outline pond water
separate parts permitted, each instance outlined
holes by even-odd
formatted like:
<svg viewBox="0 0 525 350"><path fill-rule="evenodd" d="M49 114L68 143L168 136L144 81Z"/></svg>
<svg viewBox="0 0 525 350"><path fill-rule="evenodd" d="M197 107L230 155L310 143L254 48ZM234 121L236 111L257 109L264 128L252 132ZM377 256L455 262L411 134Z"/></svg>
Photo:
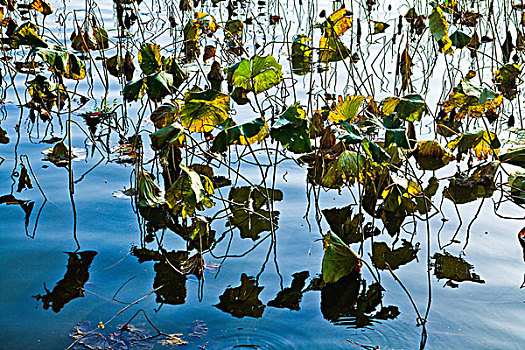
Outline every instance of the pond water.
<svg viewBox="0 0 525 350"><path fill-rule="evenodd" d="M259 56L272 55L282 64L283 81L255 96L253 90L247 96L252 104L242 105L231 100L231 114L238 124L260 117L262 108L270 128L287 108L297 101L303 105L307 118L330 104L334 112L337 101L327 95L361 95L381 102L389 96L422 95L428 107L424 118L414 122L417 141L437 139L444 146L455 136L435 135L435 121L443 102L470 69L478 70L475 81L495 95L507 93L498 91L491 80L494 72L501 64L501 44L479 49L477 64L466 48L447 56L440 51L428 28L422 36L410 32L405 18L396 43L391 42L400 15L404 16L413 5L418 14L431 15L434 6L422 2L346 1L346 8L353 12L353 27L341 39L359 57L351 68L352 57L330 63L315 63L305 76L293 73L288 59L292 40L298 33L312 37L316 49L324 29L314 27L342 6L342 2L50 2L54 12L45 18L44 26L36 30L48 42L65 40L70 51L84 57L86 79L63 79L70 98L58 114L56 105L51 106L51 121L38 106L19 107L34 98L26 87L35 76L18 72L5 56L1 67L3 103L0 106L0 126L9 140L0 142L0 347L5 349L159 349L182 346L190 349L521 349L525 343L525 237L521 246L517 234L525 227L523 193L509 195L508 175L523 171L519 163L498 162L498 175L469 182L456 205L444 192L458 172L498 159L487 147L485 159L470 161L467 151L462 161L452 160L440 170L422 170L413 157L398 164L392 159L379 166L392 172L390 188L426 187L433 176L440 180L429 212L403 215L404 224L391 234L391 216L386 222L362 209L366 183L349 184L351 178L343 173L339 189L312 181L312 163L298 158L309 152L293 152L271 137L249 145L229 145L225 158L208 152L220 128L213 129L214 139L194 131L195 121L184 126L187 134L184 146L172 139L168 157L177 157L174 148L183 152L179 162L188 168L191 164L211 164L215 177L213 194L203 194L215 202L215 207L197 210L185 219L180 212L173 216L175 224L154 216L140 202L145 200L138 181L153 174L161 192L157 197L169 202L160 152L153 152L148 134L157 130L149 116L161 102L148 100L149 89L139 101L122 101L123 79L108 75L100 58L124 54L127 49L135 57L135 80L148 73L138 66L138 51L146 43L160 43L162 56L174 55L189 80L170 92L174 101L195 84L204 88L211 61L183 62L183 27L196 12L212 14L222 29L234 7L232 18L244 20L244 34L231 40L200 22L200 46L217 45L216 59L224 69L242 59L249 60L257 46ZM476 119L470 114L459 132L479 130L479 127L497 131L502 144L499 155L520 148L525 140L520 112L520 95L507 99L495 109L498 119L489 126L484 115ZM521 11L506 2L494 1L495 10L461 1L456 10L463 17L467 10L484 15L476 27L451 23L471 36L475 29L504 42L504 27L516 37ZM343 249L330 242L332 232L351 230L358 212L365 219L354 228L361 237L366 222L377 228L374 237L348 244L362 258L360 272L345 273L331 281L325 259L337 272L344 268L351 256L347 251L327 260L327 251ZM87 55L71 49L71 33L77 29L75 21L91 33L94 21L84 21L87 7L100 26L105 26L111 45L105 50L92 49ZM405 46L411 48L414 72L409 77L413 86L402 90L395 59ZM5 16L16 19L17 27L27 19L41 26L43 16L35 10L3 6ZM57 165L42 152L63 140L76 154ZM333 143L312 137L312 149L326 152L326 171L342 153ZM32 61L31 45L5 52L12 62ZM215 232L211 245L187 235L203 221L207 238ZM102 118L91 132L84 113L112 110L105 119L98 113L87 118ZM33 187L18 192L23 163ZM138 132L144 142L135 153L132 141L121 142ZM130 21L129 29L122 31L117 6L124 6L123 22ZM206 171L172 171L179 179ZM369 34L378 29L377 23L390 23L385 33ZM396 199L417 201L410 189ZM381 210L389 202L388 192L379 194ZM45 62L38 72L53 81ZM494 16L508 12L508 19L494 22ZM218 174L232 182L219 187ZM373 141L384 140L385 131L374 134ZM515 127L508 127L507 117L515 115ZM248 53L237 55L240 40ZM180 11L179 6L195 6L194 10ZM148 207L167 210L167 203ZM366 102L358 109L365 116ZM410 179L408 187L398 177ZM358 21L362 39L355 30ZM353 120L364 131L367 126Z"/></svg>

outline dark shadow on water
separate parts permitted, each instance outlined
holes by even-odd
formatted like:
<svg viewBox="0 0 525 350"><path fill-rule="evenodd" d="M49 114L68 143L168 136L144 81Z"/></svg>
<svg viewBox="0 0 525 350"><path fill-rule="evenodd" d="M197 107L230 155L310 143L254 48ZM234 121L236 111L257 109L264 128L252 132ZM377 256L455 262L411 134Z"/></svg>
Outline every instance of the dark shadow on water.
<svg viewBox="0 0 525 350"><path fill-rule="evenodd" d="M382 306L383 288L377 283L373 283L367 287L366 281L361 279L359 275L353 274L344 277L335 283L327 284L321 289L321 312L324 318L337 325L342 325L354 328L361 328L371 326L375 320L395 319L400 313L397 306Z"/></svg>
<svg viewBox="0 0 525 350"><path fill-rule="evenodd" d="M84 297L83 287L89 279L89 269L94 259L98 252L94 251L83 251L85 252L69 253L71 252L65 253L69 255L67 269L63 279L56 283L56 284L52 291L49 291L44 284L45 294L33 296L37 301L42 301L44 310L48 310L50 308L56 313L60 312L65 305L76 298Z"/></svg>
<svg viewBox="0 0 525 350"><path fill-rule="evenodd" d="M188 253L184 251L179 251L165 252L158 250L152 250L145 248L134 247L131 254L138 258L139 263L151 261L155 261L154 267L155 275L153 285L156 295L156 302L160 304L180 305L185 303L187 294L186 283L187 278L184 274L178 273L183 270L183 263L188 259Z"/></svg>
<svg viewBox="0 0 525 350"><path fill-rule="evenodd" d="M30 200L22 200L16 199L13 195L10 194L6 195L0 196L0 204L13 205L19 205L24 212L25 214L25 223L26 231L29 224L29 221L35 202Z"/></svg>
<svg viewBox="0 0 525 350"><path fill-rule="evenodd" d="M156 291L156 302L161 304L180 305L185 303L187 294L186 283L187 277L175 271L171 265L163 261L155 263L154 268L156 274L154 279L153 288L163 287ZM181 261L175 261L170 259L171 264L177 264L180 266Z"/></svg>
<svg viewBox="0 0 525 350"><path fill-rule="evenodd" d="M309 271L302 271L304 272L299 272L292 275L293 279L290 287L278 292L277 296L273 300L269 301L267 305L272 307L281 308L285 308L296 311L300 310L300 303L302 299L304 291L303 290L305 286L305 282L309 275Z"/></svg>
<svg viewBox="0 0 525 350"><path fill-rule="evenodd" d="M435 253L433 257L434 274L438 280L444 279L448 280L445 285L453 288L457 288L459 283L467 281L483 284L486 283L474 271L474 266L470 264L460 257L456 257L446 252L443 254L439 253Z"/></svg>
<svg viewBox="0 0 525 350"><path fill-rule="evenodd" d="M257 285L255 278L248 276L244 272L241 276L241 286L233 288L229 286L219 298L220 302L214 306L223 311L230 314L235 317L239 318L248 317L258 318L262 317L265 307L265 306L258 298L260 293L264 288Z"/></svg>

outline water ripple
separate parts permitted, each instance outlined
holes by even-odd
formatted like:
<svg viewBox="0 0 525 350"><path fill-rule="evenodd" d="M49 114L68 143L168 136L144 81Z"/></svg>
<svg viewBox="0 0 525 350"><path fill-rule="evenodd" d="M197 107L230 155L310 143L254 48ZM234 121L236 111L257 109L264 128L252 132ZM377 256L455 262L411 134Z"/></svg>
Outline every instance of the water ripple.
<svg viewBox="0 0 525 350"><path fill-rule="evenodd" d="M213 339L209 340L209 342L206 346L206 349L220 349L224 350L229 349L257 349L280 350L295 349L297 348L292 341L279 335L278 333L259 328L239 328L232 330L225 330L224 332Z"/></svg>

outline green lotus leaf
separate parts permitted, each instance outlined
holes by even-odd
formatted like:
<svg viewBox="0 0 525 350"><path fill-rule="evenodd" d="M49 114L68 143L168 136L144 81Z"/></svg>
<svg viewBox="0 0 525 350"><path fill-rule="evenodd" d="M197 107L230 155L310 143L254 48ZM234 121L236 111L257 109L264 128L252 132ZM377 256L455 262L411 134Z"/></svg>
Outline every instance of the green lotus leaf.
<svg viewBox="0 0 525 350"><path fill-rule="evenodd" d="M288 108L279 118L269 131L272 138L282 143L283 146L293 153L302 153L309 152L312 150L309 132L309 122L306 116L306 113L300 105L297 103Z"/></svg>
<svg viewBox="0 0 525 350"><path fill-rule="evenodd" d="M210 151L216 153L222 153L226 151L229 145L236 144L246 145L262 141L268 134L268 127L264 118L257 118L258 119L238 125L233 126L220 131L214 139L212 146Z"/></svg>
<svg viewBox="0 0 525 350"><path fill-rule="evenodd" d="M80 80L86 77L86 72L84 64L76 55L68 52L65 48L59 47L55 47L55 49L48 49L40 48L35 51L52 69L64 77L69 79Z"/></svg>
<svg viewBox="0 0 525 350"><path fill-rule="evenodd" d="M210 179L203 175L201 175L189 168L181 166L181 174L172 186L166 192L166 202L174 215L181 214L183 218L194 215L196 210L202 210L206 207L209 208L215 204L206 195L212 194L214 190Z"/></svg>
<svg viewBox="0 0 525 350"><path fill-rule="evenodd" d="M340 279L355 272L360 272L361 263L358 255L333 232L329 231L324 240L324 255L322 263L322 276L325 283L335 283Z"/></svg>
<svg viewBox="0 0 525 350"><path fill-rule="evenodd" d="M187 92L184 100L184 104L181 110L181 124L193 132L209 132L213 130L215 126L222 125L227 119L229 115L230 105L230 99L229 95L211 89L200 92Z"/></svg>
<svg viewBox="0 0 525 350"><path fill-rule="evenodd" d="M270 55L262 57L257 55L249 60L245 59L241 61L233 72L231 78L232 84L245 90L251 91L256 94L263 92L280 83L282 79L282 66Z"/></svg>
<svg viewBox="0 0 525 350"><path fill-rule="evenodd" d="M149 75L160 71L163 65L160 53L160 46L155 44L147 43L142 46L138 53L138 59L139 65L144 74Z"/></svg>
<svg viewBox="0 0 525 350"><path fill-rule="evenodd" d="M26 22L14 30L14 31L11 35L10 46L15 49L22 45L29 45L34 47L38 47L47 48L48 44L42 40L38 33L38 26L31 22Z"/></svg>
<svg viewBox="0 0 525 350"><path fill-rule="evenodd" d="M162 198L161 191L157 184L154 181L153 174L145 171L139 171L137 178L138 207L150 207L154 208L164 203L164 199Z"/></svg>

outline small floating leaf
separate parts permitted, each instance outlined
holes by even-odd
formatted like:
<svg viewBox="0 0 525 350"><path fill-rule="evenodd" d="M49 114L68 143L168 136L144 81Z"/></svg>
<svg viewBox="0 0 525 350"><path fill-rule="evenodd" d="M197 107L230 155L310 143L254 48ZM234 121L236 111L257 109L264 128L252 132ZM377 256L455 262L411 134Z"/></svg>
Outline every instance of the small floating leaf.
<svg viewBox="0 0 525 350"><path fill-rule="evenodd" d="M10 43L11 47L16 49L21 45L29 45L35 47L41 47L45 48L49 46L41 38L37 33L38 31L38 26L31 22L27 22L17 27L11 35L11 39Z"/></svg>
<svg viewBox="0 0 525 350"><path fill-rule="evenodd" d="M450 35L450 41L451 39L453 45L459 49L461 49L465 47L470 43L471 39L471 37L459 30L456 31Z"/></svg>
<svg viewBox="0 0 525 350"><path fill-rule="evenodd" d="M511 188L510 192L512 198L515 203L525 204L525 174L518 172L510 175L509 178L508 183Z"/></svg>
<svg viewBox="0 0 525 350"><path fill-rule="evenodd" d="M333 232L328 232L324 239L324 249L325 251L322 264L322 275L325 283L334 283L343 277L351 274L351 273L360 271L361 263L356 253L347 245Z"/></svg>
<svg viewBox="0 0 525 350"><path fill-rule="evenodd" d="M486 159L488 154L494 155L498 153L501 144L496 134L490 131L484 130L480 130L476 132L469 132L463 133L447 144L447 147L452 150L457 150L459 154L464 154L470 151L473 151L479 160Z"/></svg>
<svg viewBox="0 0 525 350"><path fill-rule="evenodd" d="M158 72L162 67L162 62L160 52L160 46L155 44L147 43L142 46L138 53L138 59L139 65L143 72L148 75Z"/></svg>
<svg viewBox="0 0 525 350"><path fill-rule="evenodd" d="M214 204L206 195L213 193L213 186L207 176L201 175L189 168L181 166L182 173L170 189L167 190L166 195L166 202L174 214L174 215L181 214L183 218L190 216L195 214L195 210L202 210L206 207L212 207Z"/></svg>
<svg viewBox="0 0 525 350"><path fill-rule="evenodd" d="M164 202L162 197L160 188L158 186L154 181L154 177L151 173L144 171L138 172L137 183L137 191L139 200L137 204L141 207L156 207Z"/></svg>
<svg viewBox="0 0 525 350"><path fill-rule="evenodd" d="M229 145L236 144L246 145L255 143L256 141L261 142L268 134L268 127L264 118L257 118L255 120L238 125L227 128L219 132L214 139L213 144L210 150L211 152L222 153L226 151Z"/></svg>
<svg viewBox="0 0 525 350"><path fill-rule="evenodd" d="M79 80L84 79L86 75L86 72L84 64L77 56L72 53L67 52L66 48L60 47L56 47L53 49L37 49L36 52L45 62L49 64L51 69L59 73L66 78L70 79Z"/></svg>
<svg viewBox="0 0 525 350"><path fill-rule="evenodd" d="M498 69L494 74L494 78L498 89L507 99L511 100L515 98L518 92L517 85L517 79L521 73L521 69L520 65L516 64L507 64Z"/></svg>
<svg viewBox="0 0 525 350"><path fill-rule="evenodd" d="M390 27L390 25L384 22L374 22L374 32L372 33L373 35L378 34L384 33L386 29Z"/></svg>
<svg viewBox="0 0 525 350"><path fill-rule="evenodd" d="M436 170L441 168L448 164L454 158L452 154L448 153L437 141L432 140L428 140L419 142L416 149L413 154L420 168L424 170Z"/></svg>
<svg viewBox="0 0 525 350"><path fill-rule="evenodd" d="M431 33L437 41L441 40L444 37L448 35L448 24L446 19L443 14L443 12L440 6L435 6L432 11L431 15L429 17L429 28Z"/></svg>
<svg viewBox="0 0 525 350"><path fill-rule="evenodd" d="M45 16L49 15L49 14L53 13L53 11L50 4L45 0L34 0L30 5L30 7L39 12Z"/></svg>
<svg viewBox="0 0 525 350"><path fill-rule="evenodd" d="M296 153L304 153L309 152L312 150L309 132L309 122L306 116L306 113L300 105L297 103L288 108L279 118L269 131L272 138L278 141L291 152Z"/></svg>

